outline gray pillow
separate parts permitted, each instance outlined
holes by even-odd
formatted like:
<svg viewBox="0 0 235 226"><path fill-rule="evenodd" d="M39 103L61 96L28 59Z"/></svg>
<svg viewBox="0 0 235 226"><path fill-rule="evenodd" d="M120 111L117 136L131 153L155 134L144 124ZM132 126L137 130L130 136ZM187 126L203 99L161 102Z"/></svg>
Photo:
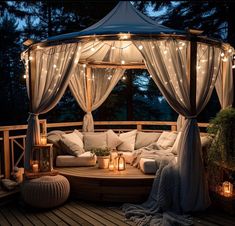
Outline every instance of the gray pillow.
<svg viewBox="0 0 235 226"><path fill-rule="evenodd" d="M104 132L100 133L89 133L84 134L84 138L83 136L84 142L84 147L86 151L88 151L94 148L106 148L107 146L107 133L103 133Z"/></svg>
<svg viewBox="0 0 235 226"><path fill-rule="evenodd" d="M77 156L77 157L81 154L85 152L84 149L75 143L70 141L69 139L65 138L61 138L60 140L60 144L63 150L64 150L69 154L74 155L72 156Z"/></svg>
<svg viewBox="0 0 235 226"><path fill-rule="evenodd" d="M56 130L49 132L47 135L47 142L50 143L51 143L58 148L60 148L60 142L59 142L62 137L63 134L65 134L65 132L57 130Z"/></svg>
<svg viewBox="0 0 235 226"><path fill-rule="evenodd" d="M137 134L135 144L135 148L136 150L142 148L142 147L146 147L152 143L156 142L160 136L161 134L162 133L152 132L137 132Z"/></svg>

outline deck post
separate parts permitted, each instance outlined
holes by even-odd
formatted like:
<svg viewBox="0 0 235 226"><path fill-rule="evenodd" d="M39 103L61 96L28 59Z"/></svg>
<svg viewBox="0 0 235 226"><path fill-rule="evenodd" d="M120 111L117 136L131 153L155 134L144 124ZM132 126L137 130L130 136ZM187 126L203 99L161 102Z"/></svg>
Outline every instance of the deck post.
<svg viewBox="0 0 235 226"><path fill-rule="evenodd" d="M3 138L4 154L4 170L5 178L10 178L10 149L9 134L9 130L4 130L3 133Z"/></svg>
<svg viewBox="0 0 235 226"><path fill-rule="evenodd" d="M171 131L177 131L177 126L175 125L171 125Z"/></svg>
<svg viewBox="0 0 235 226"><path fill-rule="evenodd" d="M141 124L137 124L137 131L142 131L142 125Z"/></svg>

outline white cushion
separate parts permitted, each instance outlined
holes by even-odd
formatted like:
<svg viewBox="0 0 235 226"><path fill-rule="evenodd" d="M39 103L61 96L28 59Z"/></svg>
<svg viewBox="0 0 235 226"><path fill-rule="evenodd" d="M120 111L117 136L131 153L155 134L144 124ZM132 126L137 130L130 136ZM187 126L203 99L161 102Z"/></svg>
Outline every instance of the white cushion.
<svg viewBox="0 0 235 226"><path fill-rule="evenodd" d="M121 140L123 143L118 146L118 150L123 151L134 151L135 146L135 142L137 130L134 130L132 131L120 134L119 136Z"/></svg>
<svg viewBox="0 0 235 226"><path fill-rule="evenodd" d="M141 171L146 174L155 174L158 168L155 160L153 159L141 158L139 162L139 166Z"/></svg>
<svg viewBox="0 0 235 226"><path fill-rule="evenodd" d="M84 144L85 150L90 150L94 148L106 148L107 146L107 134L105 133L89 133L87 134L88 133L84 134Z"/></svg>
<svg viewBox="0 0 235 226"><path fill-rule="evenodd" d="M91 153L90 152L86 152L77 157L69 155L61 155L57 156L56 161L56 166L64 167L67 166L94 166L96 163L97 157Z"/></svg>
<svg viewBox="0 0 235 226"><path fill-rule="evenodd" d="M156 143L157 143L157 146L158 144L161 148L166 149L173 146L174 143L176 139L177 135L177 133L175 132L170 132L164 131L161 135Z"/></svg>
<svg viewBox="0 0 235 226"><path fill-rule="evenodd" d="M83 134L79 131L75 129L74 132L79 136L82 141L83 139Z"/></svg>
<svg viewBox="0 0 235 226"><path fill-rule="evenodd" d="M162 134L160 133L141 132L137 132L136 138L135 147L136 150L142 148L142 147L146 147L152 143L156 142L160 136Z"/></svg>
<svg viewBox="0 0 235 226"><path fill-rule="evenodd" d="M77 144L73 142L69 139L65 137L60 139L60 144L61 148L69 154L70 154L74 156L78 156L83 153L84 153L84 149Z"/></svg>
<svg viewBox="0 0 235 226"><path fill-rule="evenodd" d="M66 138L72 142L78 145L82 148L84 147L83 142L83 141L76 131L74 131L74 132L66 134L64 134L63 133L62 138Z"/></svg>
<svg viewBox="0 0 235 226"><path fill-rule="evenodd" d="M107 147L111 149L116 149L116 147L122 143L122 141L118 136L113 130L108 130L107 133Z"/></svg>
<svg viewBox="0 0 235 226"><path fill-rule="evenodd" d="M178 154L177 150L179 142L182 132L179 132L173 146L171 150L172 153L176 155Z"/></svg>

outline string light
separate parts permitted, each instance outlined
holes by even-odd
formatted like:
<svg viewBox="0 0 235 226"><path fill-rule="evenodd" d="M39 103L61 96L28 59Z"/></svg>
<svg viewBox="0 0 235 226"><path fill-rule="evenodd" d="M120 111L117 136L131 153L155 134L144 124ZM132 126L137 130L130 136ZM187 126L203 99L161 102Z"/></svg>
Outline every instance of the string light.
<svg viewBox="0 0 235 226"><path fill-rule="evenodd" d="M55 69L57 67L55 63L53 66Z"/></svg>
<svg viewBox="0 0 235 226"><path fill-rule="evenodd" d="M86 66L86 64L83 64L83 68L87 67Z"/></svg>
<svg viewBox="0 0 235 226"><path fill-rule="evenodd" d="M92 46L91 51L93 51L94 53L95 50L94 46L93 48Z"/></svg>
<svg viewBox="0 0 235 226"><path fill-rule="evenodd" d="M33 58L31 55L29 58L30 61L34 59Z"/></svg>
<svg viewBox="0 0 235 226"><path fill-rule="evenodd" d="M122 80L126 80L126 76L124 76L123 75Z"/></svg>
<svg viewBox="0 0 235 226"><path fill-rule="evenodd" d="M224 57L225 54L222 52L221 55L221 57Z"/></svg>
<svg viewBox="0 0 235 226"><path fill-rule="evenodd" d="M25 75L24 73L23 78L26 79L26 74Z"/></svg>
<svg viewBox="0 0 235 226"><path fill-rule="evenodd" d="M121 64L125 64L125 61L123 60L121 60Z"/></svg>
<svg viewBox="0 0 235 226"><path fill-rule="evenodd" d="M142 50L144 48L142 47L144 46L140 45L138 46L139 50Z"/></svg>

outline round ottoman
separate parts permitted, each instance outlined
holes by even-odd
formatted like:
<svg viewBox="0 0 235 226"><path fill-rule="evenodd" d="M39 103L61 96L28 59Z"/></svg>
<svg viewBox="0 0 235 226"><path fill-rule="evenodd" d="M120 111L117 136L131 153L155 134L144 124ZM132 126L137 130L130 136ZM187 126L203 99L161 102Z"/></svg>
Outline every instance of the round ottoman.
<svg viewBox="0 0 235 226"><path fill-rule="evenodd" d="M70 190L70 186L69 182L65 177L60 175L55 175L57 176L42 176L42 177L26 181L22 184L21 192L24 202L31 206L39 208L50 208L55 207L65 202L67 199L69 195Z"/></svg>

